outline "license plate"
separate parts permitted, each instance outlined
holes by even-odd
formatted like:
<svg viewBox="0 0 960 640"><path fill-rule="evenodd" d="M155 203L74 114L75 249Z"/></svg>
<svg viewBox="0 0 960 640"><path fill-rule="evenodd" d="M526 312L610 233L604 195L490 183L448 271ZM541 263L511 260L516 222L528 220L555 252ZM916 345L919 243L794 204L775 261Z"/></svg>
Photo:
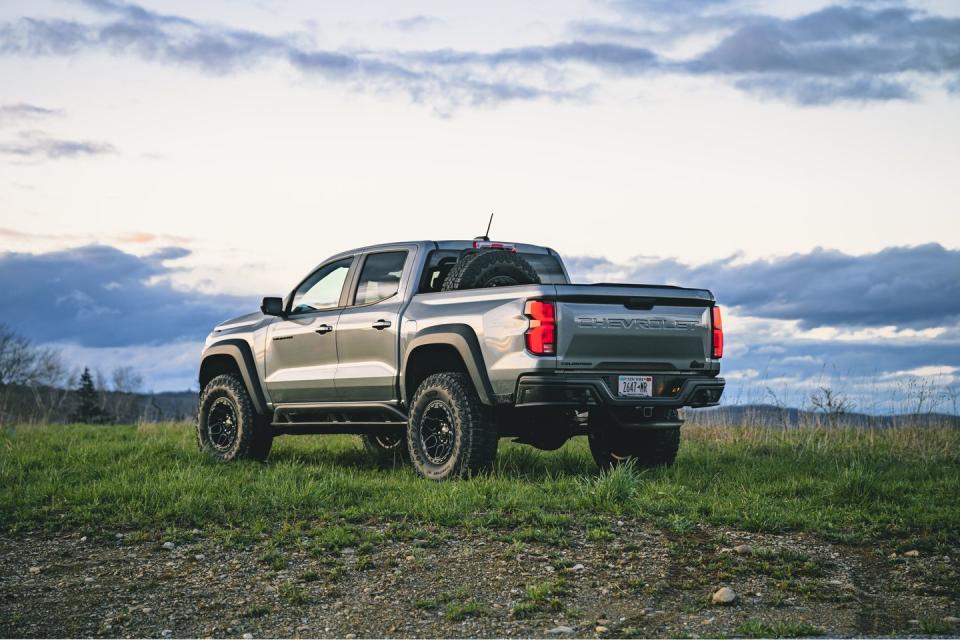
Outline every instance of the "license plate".
<svg viewBox="0 0 960 640"><path fill-rule="evenodd" d="M619 396L624 397L651 397L653 394L653 376L619 376Z"/></svg>

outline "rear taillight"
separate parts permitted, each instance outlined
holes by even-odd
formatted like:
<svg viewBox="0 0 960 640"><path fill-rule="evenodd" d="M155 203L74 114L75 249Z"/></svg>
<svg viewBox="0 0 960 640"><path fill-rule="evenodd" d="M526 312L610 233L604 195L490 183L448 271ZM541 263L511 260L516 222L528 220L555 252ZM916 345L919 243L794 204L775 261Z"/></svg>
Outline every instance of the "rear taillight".
<svg viewBox="0 0 960 640"><path fill-rule="evenodd" d="M721 312L720 307L714 306L712 309L712 358L717 359L721 358L723 354L724 341Z"/></svg>
<svg viewBox="0 0 960 640"><path fill-rule="evenodd" d="M529 319L529 329L525 332L526 347L532 353L538 355L555 355L556 336L555 308L553 303L539 300L529 300L525 306L524 313Z"/></svg>

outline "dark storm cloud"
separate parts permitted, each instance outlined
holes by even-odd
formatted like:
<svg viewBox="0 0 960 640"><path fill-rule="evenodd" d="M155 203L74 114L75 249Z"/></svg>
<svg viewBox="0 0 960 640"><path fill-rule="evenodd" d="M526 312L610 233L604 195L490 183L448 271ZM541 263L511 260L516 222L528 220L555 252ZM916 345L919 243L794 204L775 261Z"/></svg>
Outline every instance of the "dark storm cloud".
<svg viewBox="0 0 960 640"><path fill-rule="evenodd" d="M803 328L827 326L856 328L891 326L914 328L927 328L955 324L960 317L960 251L946 249L937 243L913 247L895 247L859 257L822 249L772 260L740 261L736 256L692 268L675 260L642 260L633 265L619 266L600 258L575 258L567 260L568 268L581 279L597 279L613 272L617 280L639 282L665 282L710 288L722 304L737 307L740 314L755 317L798 321Z"/></svg>
<svg viewBox="0 0 960 640"><path fill-rule="evenodd" d="M15 140L0 141L0 154L11 156L26 160L54 160L87 156L96 156L115 153L116 149L109 143L94 141L54 139L41 132L33 131L26 131L19 134Z"/></svg>
<svg viewBox="0 0 960 640"><path fill-rule="evenodd" d="M110 347L146 344L160 344L180 340L202 340L215 324L242 312L257 309L256 300L233 296L204 294L176 289L161 279L175 270L164 262L189 255L189 251L179 248L168 248L142 257L129 254L112 247L92 245L79 248L42 254L8 253L0 254L0 288L4 293L4 320L19 332L40 343L66 342L93 347Z"/></svg>
<svg viewBox="0 0 960 640"><path fill-rule="evenodd" d="M918 76L943 80L948 92L960 71L960 19L944 17L905 7L831 6L790 20L739 12L723 1L613 2L625 19L616 23L572 23L571 28L581 39L538 46L519 46L490 51L444 49L432 51L319 50L302 34L270 35L193 21L187 18L153 12L135 5L109 0L87 0L84 4L107 21L103 22L24 18L0 25L0 54L37 56L70 55L96 50L172 64L191 66L212 73L234 72L272 60L285 60L304 73L359 90L404 92L417 101L456 104L488 104L511 100L582 98L586 89L575 85L576 71L585 67L614 75L675 74L723 77L742 91L804 105L821 105L844 101L867 102L913 99ZM686 59L671 59L637 42L661 44L675 37L723 35L718 45ZM415 28L433 20L421 15L397 23L397 28ZM654 15L657 27L652 31L644 15Z"/></svg>

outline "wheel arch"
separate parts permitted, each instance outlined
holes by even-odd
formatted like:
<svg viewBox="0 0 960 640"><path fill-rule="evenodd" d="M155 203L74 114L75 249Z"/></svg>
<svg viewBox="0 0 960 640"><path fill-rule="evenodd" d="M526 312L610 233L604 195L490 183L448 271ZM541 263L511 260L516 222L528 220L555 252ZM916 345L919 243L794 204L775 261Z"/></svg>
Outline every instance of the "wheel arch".
<svg viewBox="0 0 960 640"><path fill-rule="evenodd" d="M483 404L490 405L494 403L494 393L486 371L485 364L477 337L472 327L462 324L452 324L428 328L416 335L408 344L404 354L400 376L400 394L404 403L408 404L420 383L431 374L446 371L457 371L468 374Z"/></svg>
<svg viewBox="0 0 960 640"><path fill-rule="evenodd" d="M201 393L210 380L221 374L239 374L257 413L262 414L267 413L267 404L263 392L258 383L255 361L249 345L245 340L231 339L218 342L205 349L203 353L198 377Z"/></svg>

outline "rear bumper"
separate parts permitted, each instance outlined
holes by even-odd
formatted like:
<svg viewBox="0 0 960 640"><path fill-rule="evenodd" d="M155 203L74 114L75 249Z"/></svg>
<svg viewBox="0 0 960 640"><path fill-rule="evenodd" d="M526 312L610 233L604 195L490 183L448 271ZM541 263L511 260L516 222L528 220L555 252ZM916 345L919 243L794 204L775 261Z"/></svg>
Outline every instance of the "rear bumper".
<svg viewBox="0 0 960 640"><path fill-rule="evenodd" d="M725 387L725 379L717 377L690 377L683 381L678 392L674 395L643 398L618 398L611 389L607 381L611 375L588 374L584 375L525 375L518 379L515 406L522 407L551 405L557 406L586 407L592 405L604 405L614 407L706 407L718 404Z"/></svg>

